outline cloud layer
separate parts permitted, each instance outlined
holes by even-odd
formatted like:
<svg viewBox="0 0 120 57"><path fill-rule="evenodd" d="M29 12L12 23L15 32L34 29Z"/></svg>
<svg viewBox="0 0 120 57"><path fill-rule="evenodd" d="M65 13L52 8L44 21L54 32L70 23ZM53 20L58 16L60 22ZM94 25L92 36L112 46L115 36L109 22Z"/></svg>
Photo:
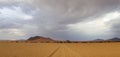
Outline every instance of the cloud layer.
<svg viewBox="0 0 120 57"><path fill-rule="evenodd" d="M105 39L113 37L119 37L118 33L119 34L120 33L119 29L120 29L119 23L120 24L119 20L120 12L120 0L90 0L92 1L86 0L24 0L26 1L20 0L6 0L2 1L2 0L0 2L0 16L3 16L1 17L0 18L0 33L1 39L13 39L11 38L18 39L25 39L28 37L36 35L40 35L44 36L53 37L54 39L67 40L67 39L72 40L90 40L94 39L99 38Z"/></svg>

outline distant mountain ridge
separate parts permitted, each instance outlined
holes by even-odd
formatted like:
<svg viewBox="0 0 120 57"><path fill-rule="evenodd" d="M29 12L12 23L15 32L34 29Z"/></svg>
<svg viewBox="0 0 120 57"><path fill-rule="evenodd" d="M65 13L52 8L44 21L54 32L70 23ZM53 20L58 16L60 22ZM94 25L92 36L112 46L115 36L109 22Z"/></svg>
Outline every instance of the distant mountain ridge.
<svg viewBox="0 0 120 57"><path fill-rule="evenodd" d="M63 41L53 40L52 38L40 36L33 36L35 37L31 37L27 39L27 41L34 42L69 42L66 40L67 41ZM105 41L103 42L112 41L114 42L115 41L120 41L120 38L116 37L109 39L106 40L102 39L96 39L92 41L99 42ZM71 42L76 42L74 41L68 41ZM80 41L75 41L78 42Z"/></svg>
<svg viewBox="0 0 120 57"><path fill-rule="evenodd" d="M120 41L120 38L116 37L109 39L106 40L102 39L96 39L93 41Z"/></svg>
<svg viewBox="0 0 120 57"><path fill-rule="evenodd" d="M102 39L96 39L93 41L105 41Z"/></svg>
<svg viewBox="0 0 120 57"><path fill-rule="evenodd" d="M107 40L110 41L120 41L120 38L116 37L115 38L109 39Z"/></svg>

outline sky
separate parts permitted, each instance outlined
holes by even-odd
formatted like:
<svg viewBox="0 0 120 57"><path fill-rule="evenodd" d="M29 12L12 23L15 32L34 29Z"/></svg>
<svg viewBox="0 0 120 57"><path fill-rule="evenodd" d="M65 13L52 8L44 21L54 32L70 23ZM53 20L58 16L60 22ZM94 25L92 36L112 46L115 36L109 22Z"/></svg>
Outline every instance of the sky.
<svg viewBox="0 0 120 57"><path fill-rule="evenodd" d="M40 36L51 37L52 39L61 40L84 40L103 39L107 39L115 37L120 37L120 0L0 0L0 39L3 40L9 40L24 39L28 39L29 37L36 36Z"/></svg>

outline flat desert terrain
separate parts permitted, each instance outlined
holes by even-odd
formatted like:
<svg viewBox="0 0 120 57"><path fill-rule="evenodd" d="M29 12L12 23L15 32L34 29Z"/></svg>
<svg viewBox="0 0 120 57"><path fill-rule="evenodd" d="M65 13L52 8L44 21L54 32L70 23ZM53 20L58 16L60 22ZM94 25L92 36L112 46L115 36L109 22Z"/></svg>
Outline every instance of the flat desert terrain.
<svg viewBox="0 0 120 57"><path fill-rule="evenodd" d="M120 43L0 43L0 57L120 57Z"/></svg>

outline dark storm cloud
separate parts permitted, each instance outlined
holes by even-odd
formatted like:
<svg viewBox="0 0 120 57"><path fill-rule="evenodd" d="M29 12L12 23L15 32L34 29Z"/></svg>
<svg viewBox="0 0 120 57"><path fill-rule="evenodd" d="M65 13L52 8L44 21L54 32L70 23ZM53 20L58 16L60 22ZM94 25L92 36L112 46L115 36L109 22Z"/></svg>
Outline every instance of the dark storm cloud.
<svg viewBox="0 0 120 57"><path fill-rule="evenodd" d="M45 0L44 1L42 0L37 1L39 0L35 1L34 1L33 5L38 7L39 8L41 12L37 15L39 15L35 22L37 22L37 26L38 25L40 29L38 31L42 28L43 34L44 32L46 36L47 35L51 36L51 33L53 37L63 38L67 39L65 38L84 38L86 37L87 38L91 36L83 36L83 34L77 35L78 34L74 35L69 34L71 35L68 34L71 32L67 31L66 25L73 24L79 22L91 20L96 18L97 17L101 16L110 12L117 11L119 8L120 0L90 0L92 1L84 0L59 0L61 1L57 0L51 0L53 1L49 0L51 1ZM93 38L97 38L97 36L94 37L93 35ZM71 33L73 33L72 31Z"/></svg>
<svg viewBox="0 0 120 57"><path fill-rule="evenodd" d="M70 1L66 0L59 0L61 1L57 0L51 0L53 1L45 0L38 0L33 3L34 5L39 7L40 11L41 11L38 18L39 19L43 19L41 18L46 19L43 21L47 22L45 21L49 22L47 23L51 22L63 24L67 24L79 22L85 20L90 17L99 16L106 13L116 10L117 10L117 9L119 5L119 0L113 0L115 1L111 0L107 1L109 0L92 0L88 2L88 0L68 0ZM44 15L42 16L40 16L40 15ZM41 13L42 12L44 13Z"/></svg>

